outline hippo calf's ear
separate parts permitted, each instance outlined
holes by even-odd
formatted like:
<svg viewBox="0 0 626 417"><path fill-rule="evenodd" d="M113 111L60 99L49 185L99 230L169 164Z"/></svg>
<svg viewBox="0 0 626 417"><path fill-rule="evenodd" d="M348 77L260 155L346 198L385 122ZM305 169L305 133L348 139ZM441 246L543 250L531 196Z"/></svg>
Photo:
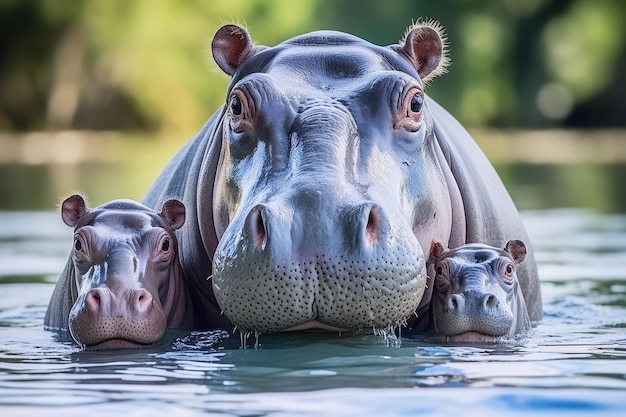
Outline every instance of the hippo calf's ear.
<svg viewBox="0 0 626 417"><path fill-rule="evenodd" d="M406 33L403 39L400 43L403 53L409 60L416 69L420 78L425 83L436 77L445 73L449 64L449 59L447 55L447 38L443 27L439 22L432 20L427 21L419 21L408 28Z"/></svg>
<svg viewBox="0 0 626 417"><path fill-rule="evenodd" d="M430 249L430 255L429 257L431 262L435 262L443 253L445 249L441 244L441 243L434 239L433 240Z"/></svg>
<svg viewBox="0 0 626 417"><path fill-rule="evenodd" d="M523 262L527 254L527 250L525 244L520 240L510 240L505 246L504 250L510 254L515 262L515 263L519 263Z"/></svg>
<svg viewBox="0 0 626 417"><path fill-rule="evenodd" d="M251 53L254 48L253 43L246 29L236 25L229 24L221 27L216 33L212 41L212 53L215 61L220 68L227 74L232 76L237 69Z"/></svg>
<svg viewBox="0 0 626 417"><path fill-rule="evenodd" d="M65 224L71 227L75 227L81 217L87 213L88 209L87 205L84 199L81 195L75 194L65 199L62 204L61 208L61 212L62 218Z"/></svg>
<svg viewBox="0 0 626 417"><path fill-rule="evenodd" d="M161 215L167 222L173 230L177 230L184 224L185 220L186 211L185 207L183 203L179 201L174 199L170 199L164 203L162 208Z"/></svg>

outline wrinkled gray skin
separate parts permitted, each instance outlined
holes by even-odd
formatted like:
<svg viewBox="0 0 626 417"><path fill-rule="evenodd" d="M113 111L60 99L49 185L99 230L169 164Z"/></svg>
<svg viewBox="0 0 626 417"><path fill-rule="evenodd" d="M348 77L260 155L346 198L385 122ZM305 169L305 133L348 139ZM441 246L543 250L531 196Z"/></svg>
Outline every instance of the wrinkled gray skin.
<svg viewBox="0 0 626 417"><path fill-rule="evenodd" d="M182 226L185 220L185 206L177 200L165 201L160 213L131 200L116 200L90 210L81 195L73 195L64 201L61 208L63 221L74 229L72 252L65 268L58 281L49 304L44 323L48 329L69 330L74 340L87 350L133 348L154 344L162 338L167 327L178 328L191 328L193 319L177 254L177 243L174 231Z"/></svg>
<svg viewBox="0 0 626 417"><path fill-rule="evenodd" d="M455 342L493 342L510 338L530 329L531 325L526 306L516 273L518 265L525 259L527 252L524 243L518 240L513 240L508 242L504 249L476 243L469 244L447 251L437 242L431 250L431 260L434 278L434 285L431 308L433 331L442 336L444 340Z"/></svg>
<svg viewBox="0 0 626 417"><path fill-rule="evenodd" d="M330 329L388 329L409 318L409 326L419 326L412 316L428 309L432 286L427 286L425 263L432 238L452 248L474 240L494 244L512 235L528 240L515 206L490 163L461 125L424 93L424 80L443 72L443 42L435 27L417 24L400 44L382 48L348 34L330 31L315 32L291 39L274 47L254 46L246 30L230 24L219 29L211 45L215 61L231 78L224 107L211 118L199 134L184 147L162 172L145 199L147 206L158 207L170 196L180 197L188 209L188 220L179 233L181 262L193 294L197 322L208 328L237 326L241 331L263 333L314 328ZM539 320L542 314L537 269L531 255L518 274L532 320Z"/></svg>

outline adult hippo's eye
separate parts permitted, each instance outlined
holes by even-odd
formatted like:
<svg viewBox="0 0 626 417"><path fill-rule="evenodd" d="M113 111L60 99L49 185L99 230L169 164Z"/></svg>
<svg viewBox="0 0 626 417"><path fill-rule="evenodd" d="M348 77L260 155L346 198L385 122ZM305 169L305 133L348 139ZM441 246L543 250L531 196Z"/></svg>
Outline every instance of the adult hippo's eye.
<svg viewBox="0 0 626 417"><path fill-rule="evenodd" d="M398 110L394 124L394 129L402 128L410 132L416 132L420 129L422 122L422 112L424 104L424 98L422 90L417 87L412 87L405 94L402 99L401 107Z"/></svg>
<svg viewBox="0 0 626 417"><path fill-rule="evenodd" d="M168 239L166 239L162 241L161 249L164 253L165 252L169 251L170 247L170 240Z"/></svg>
<svg viewBox="0 0 626 417"><path fill-rule="evenodd" d="M421 111L423 104L424 101L422 96L421 95L416 93L412 98L410 103L410 107L411 111L415 113L419 113Z"/></svg>
<svg viewBox="0 0 626 417"><path fill-rule="evenodd" d="M240 133L253 128L252 120L253 111L250 106L251 104L243 91L236 89L232 95L229 102L230 122L231 128L236 132Z"/></svg>
<svg viewBox="0 0 626 417"><path fill-rule="evenodd" d="M505 269L505 271L507 274L511 274L513 273L513 269L512 265L507 265Z"/></svg>
<svg viewBox="0 0 626 417"><path fill-rule="evenodd" d="M74 249L77 251L81 251L82 249L82 244L80 240L76 238L74 241Z"/></svg>
<svg viewBox="0 0 626 417"><path fill-rule="evenodd" d="M230 107L231 111L233 115L238 116L242 114L242 106L241 99L236 95L234 95L231 100Z"/></svg>

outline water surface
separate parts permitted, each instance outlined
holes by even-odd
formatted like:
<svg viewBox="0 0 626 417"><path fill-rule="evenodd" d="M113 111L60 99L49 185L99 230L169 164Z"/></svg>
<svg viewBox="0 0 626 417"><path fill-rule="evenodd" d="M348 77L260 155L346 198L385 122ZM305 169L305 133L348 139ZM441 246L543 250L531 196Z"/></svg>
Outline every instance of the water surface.
<svg viewBox="0 0 626 417"><path fill-rule="evenodd" d="M569 415L626 416L626 215L604 215L591 211L569 209L528 211L522 213L533 243L542 282L545 317L527 336L504 344L462 345L443 344L425 335L386 339L375 335L293 334L260 337L260 349L239 349L240 337L223 332L168 332L164 341L153 349L118 352L81 352L77 346L41 329L46 306L71 244L71 232L53 212L0 212L0 416L138 415L155 416L235 415L239 416L336 415L414 416L419 415Z"/></svg>

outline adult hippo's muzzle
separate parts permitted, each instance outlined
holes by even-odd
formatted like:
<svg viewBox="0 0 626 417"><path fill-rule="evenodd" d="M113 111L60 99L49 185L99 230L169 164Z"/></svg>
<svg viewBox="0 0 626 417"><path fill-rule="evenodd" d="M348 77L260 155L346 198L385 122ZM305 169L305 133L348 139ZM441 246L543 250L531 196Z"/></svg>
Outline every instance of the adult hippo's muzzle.
<svg viewBox="0 0 626 417"><path fill-rule="evenodd" d="M399 323L415 311L423 293L426 279L423 258L414 238L394 235L382 209L373 203L364 203L360 206L338 208L331 226L320 225L314 215L308 219L286 203L256 205L248 214L236 239L222 240L230 244L220 245L216 254L213 278L214 291L225 315L243 331L255 331L262 333L313 328L332 329L386 329Z"/></svg>
<svg viewBox="0 0 626 417"><path fill-rule="evenodd" d="M388 329L397 325L415 312L425 288L426 278L423 252L409 225L398 225L399 215L384 207L384 202L364 198L357 165L353 152L356 137L353 117L339 104L330 102L325 105L307 103L307 107L296 112L290 133L282 135L287 144L283 151L289 154L288 163L281 169L257 176L261 180L251 187L234 186L243 163L226 152L222 159L226 171L222 177L226 196L219 201L236 201L228 207L237 207L221 239L214 258L213 287L217 300L225 315L243 332L265 333L316 328L330 330ZM281 151L275 149L266 158L279 159Z"/></svg>

